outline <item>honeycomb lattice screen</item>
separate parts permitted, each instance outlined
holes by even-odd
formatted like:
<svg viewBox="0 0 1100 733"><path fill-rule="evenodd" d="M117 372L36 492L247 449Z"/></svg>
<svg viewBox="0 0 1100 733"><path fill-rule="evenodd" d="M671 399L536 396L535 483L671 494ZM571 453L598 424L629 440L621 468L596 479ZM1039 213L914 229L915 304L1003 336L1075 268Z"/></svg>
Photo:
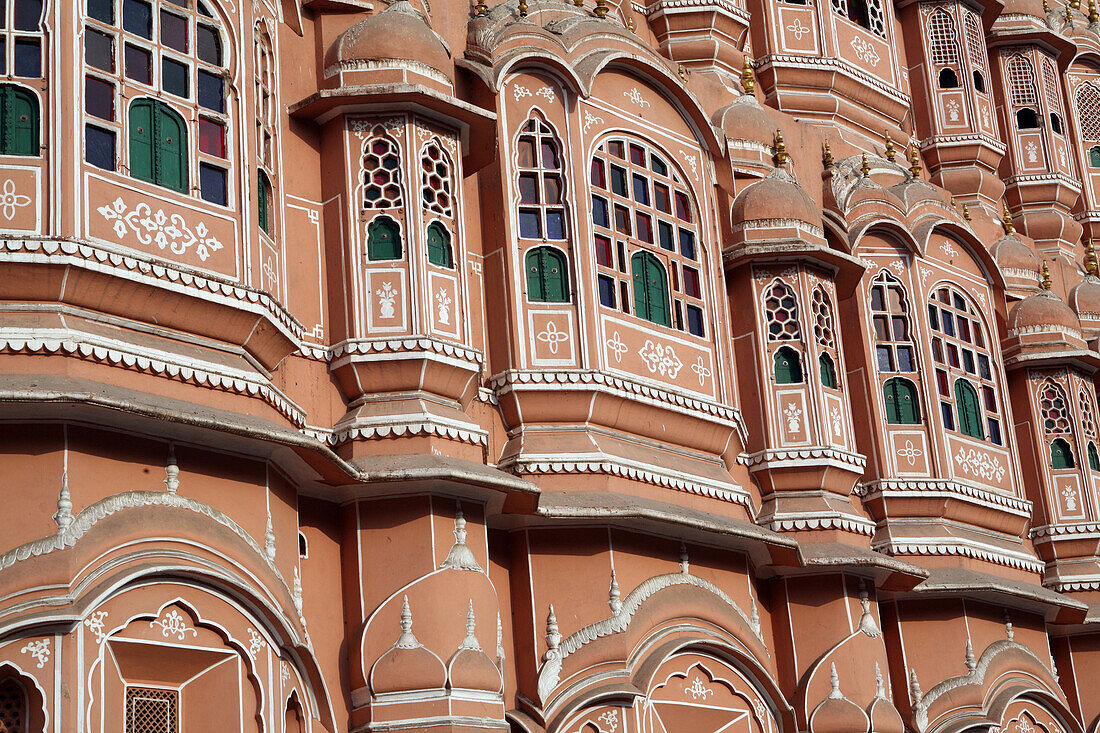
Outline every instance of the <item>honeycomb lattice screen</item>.
<svg viewBox="0 0 1100 733"><path fill-rule="evenodd" d="M178 724L178 691L137 687L128 687L126 693L126 733L177 733L179 729Z"/></svg>
<svg viewBox="0 0 1100 733"><path fill-rule="evenodd" d="M0 681L0 733L25 733L26 711L26 702L22 688L13 680Z"/></svg>

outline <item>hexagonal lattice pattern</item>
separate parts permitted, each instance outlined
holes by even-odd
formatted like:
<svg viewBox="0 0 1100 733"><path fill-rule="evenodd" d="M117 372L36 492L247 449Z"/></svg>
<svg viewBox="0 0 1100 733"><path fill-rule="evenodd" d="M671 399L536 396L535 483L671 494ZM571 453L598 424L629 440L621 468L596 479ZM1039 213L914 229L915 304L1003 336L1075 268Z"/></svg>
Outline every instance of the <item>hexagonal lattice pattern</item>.
<svg viewBox="0 0 1100 733"><path fill-rule="evenodd" d="M800 331L798 320L796 296L790 287L780 281L776 281L767 289L764 303L768 334L768 339L772 341L800 340Z"/></svg>
<svg viewBox="0 0 1100 733"><path fill-rule="evenodd" d="M178 733L178 691L172 690L138 687L128 687L126 691L126 733Z"/></svg>
<svg viewBox="0 0 1100 733"><path fill-rule="evenodd" d="M1044 423L1044 429L1047 434L1066 434L1070 432L1070 423L1065 398L1060 388L1052 382L1047 381L1040 390L1040 410Z"/></svg>
<svg viewBox="0 0 1100 733"><path fill-rule="evenodd" d="M448 162L437 144L433 142L427 145L421 158L422 170L422 189L425 206L430 210L448 217L453 217L451 186L451 174Z"/></svg>
<svg viewBox="0 0 1100 733"><path fill-rule="evenodd" d="M1081 414L1081 423L1084 433L1087 437L1096 438L1096 431L1093 413L1092 401L1084 388L1079 391L1079 399Z"/></svg>
<svg viewBox="0 0 1100 733"><path fill-rule="evenodd" d="M812 306L814 317L814 331L817 344L830 348L834 346L834 339L831 307L828 297L820 286L813 291L812 298Z"/></svg>
<svg viewBox="0 0 1100 733"><path fill-rule="evenodd" d="M369 209L381 209L398 208L404 206L401 185L401 168L398 145L386 135L380 135L370 140L363 158L363 180L364 184L363 207Z"/></svg>
<svg viewBox="0 0 1100 733"><path fill-rule="evenodd" d="M24 733L25 729L26 701L22 690L14 680L8 679L0 683L0 733Z"/></svg>

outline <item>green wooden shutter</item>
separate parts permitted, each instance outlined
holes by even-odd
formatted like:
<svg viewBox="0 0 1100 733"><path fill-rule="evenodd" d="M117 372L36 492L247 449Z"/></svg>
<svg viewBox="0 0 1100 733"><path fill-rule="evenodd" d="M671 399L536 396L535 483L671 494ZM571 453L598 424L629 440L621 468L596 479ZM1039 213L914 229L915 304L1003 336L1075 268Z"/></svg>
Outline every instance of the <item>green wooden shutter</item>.
<svg viewBox="0 0 1100 733"><path fill-rule="evenodd" d="M1061 438L1056 438L1051 444L1050 450L1051 456L1051 467L1054 469L1070 469L1075 468L1075 464L1070 446L1068 442Z"/></svg>
<svg viewBox="0 0 1100 733"><path fill-rule="evenodd" d="M823 352L819 357L820 378L823 386L832 389L837 389L837 382L834 364L830 356Z"/></svg>
<svg viewBox="0 0 1100 733"><path fill-rule="evenodd" d="M977 392L967 380L959 379L955 383L955 396L959 419L959 429L968 436L984 440L984 431L982 421L982 412L979 406Z"/></svg>
<svg viewBox="0 0 1100 733"><path fill-rule="evenodd" d="M919 419L915 387L908 381L898 378L894 378L887 381L883 387L883 394L888 424L919 424Z"/></svg>
<svg viewBox="0 0 1100 733"><path fill-rule="evenodd" d="M636 315L652 322L666 326L670 325L667 278L663 267L657 258L646 252L639 252L632 256L632 275L633 279Z"/></svg>
<svg viewBox="0 0 1100 733"><path fill-rule="evenodd" d="M773 355L774 376L777 384L797 384L803 381L799 354L789 347L781 347Z"/></svg>
<svg viewBox="0 0 1100 733"><path fill-rule="evenodd" d="M1100 455L1098 455L1096 447L1094 443L1090 442L1087 449L1089 466L1092 471L1100 471Z"/></svg>
<svg viewBox="0 0 1100 733"><path fill-rule="evenodd" d="M258 219L260 227L263 231L270 234L271 230L270 213L269 209L271 202L271 188L269 180L266 174L263 170L258 170L257 200L258 212Z"/></svg>
<svg viewBox="0 0 1100 733"><path fill-rule="evenodd" d="M448 268L453 268L453 257L450 242L450 235L440 223L431 223L427 229L428 260L431 264Z"/></svg>
<svg viewBox="0 0 1100 733"><path fill-rule="evenodd" d="M399 227L396 222L387 217L378 217L368 226L368 259L372 261L385 260L401 259L401 244Z"/></svg>
<svg viewBox="0 0 1100 733"><path fill-rule="evenodd" d="M545 287L543 281L542 248L536 248L529 251L525 257L526 278L528 299L533 302L545 302Z"/></svg>
<svg viewBox="0 0 1100 733"><path fill-rule="evenodd" d="M7 155L36 156L39 154L39 118L37 98L29 91L10 85L4 85L0 90L0 117L3 127L0 137L0 153Z"/></svg>
<svg viewBox="0 0 1100 733"><path fill-rule="evenodd" d="M154 126L153 100L141 99L133 103L129 112L129 166L131 176L149 182L154 182L153 130Z"/></svg>
<svg viewBox="0 0 1100 733"><path fill-rule="evenodd" d="M633 285L635 306L635 314L640 317L648 319L649 307L649 293L646 287L645 269L645 253L637 253L631 257L631 264Z"/></svg>
<svg viewBox="0 0 1100 733"><path fill-rule="evenodd" d="M528 299L533 302L569 302L568 276L566 270L566 257L560 252L550 247L539 247L529 251L525 258Z"/></svg>
<svg viewBox="0 0 1100 733"><path fill-rule="evenodd" d="M1090 167L1100 167L1100 146L1093 146L1089 151L1089 163Z"/></svg>
<svg viewBox="0 0 1100 733"><path fill-rule="evenodd" d="M173 110L163 103L157 102L154 108L154 182L163 186L183 193L187 193L187 156L186 131L183 119Z"/></svg>

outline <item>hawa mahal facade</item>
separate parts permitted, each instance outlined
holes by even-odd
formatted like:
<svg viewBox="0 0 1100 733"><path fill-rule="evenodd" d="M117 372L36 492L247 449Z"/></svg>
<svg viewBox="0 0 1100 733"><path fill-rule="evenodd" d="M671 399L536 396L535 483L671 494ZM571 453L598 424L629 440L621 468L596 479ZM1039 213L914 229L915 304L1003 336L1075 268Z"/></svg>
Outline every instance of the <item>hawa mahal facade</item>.
<svg viewBox="0 0 1100 733"><path fill-rule="evenodd" d="M1095 0L583 0L301 0L6 0L0 21L0 733L356 733L396 731L570 733L1094 733L1100 724L1100 471L1096 373L1100 366L1100 270L1090 241L1100 235L1100 15Z"/></svg>

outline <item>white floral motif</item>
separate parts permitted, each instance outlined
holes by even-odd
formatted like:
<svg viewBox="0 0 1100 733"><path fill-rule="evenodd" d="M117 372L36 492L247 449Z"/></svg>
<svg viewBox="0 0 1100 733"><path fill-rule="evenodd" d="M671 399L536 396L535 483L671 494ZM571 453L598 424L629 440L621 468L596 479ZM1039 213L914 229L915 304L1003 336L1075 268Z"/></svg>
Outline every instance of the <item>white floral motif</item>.
<svg viewBox="0 0 1100 733"><path fill-rule="evenodd" d="M958 102L955 100L950 100L947 105L948 114L949 120L955 122L959 121L960 117L959 113L960 109Z"/></svg>
<svg viewBox="0 0 1100 733"><path fill-rule="evenodd" d="M589 110L585 109L584 112L584 120L582 126L582 132L586 133L591 125L597 123L603 123L603 119L601 117L593 115Z"/></svg>
<svg viewBox="0 0 1100 733"><path fill-rule="evenodd" d="M696 362L691 367L693 372L696 373L699 379L700 386L704 385L707 378L709 378L712 374L711 370L704 364L703 356L699 356Z"/></svg>
<svg viewBox="0 0 1100 733"><path fill-rule="evenodd" d="M387 319L395 317L395 302L397 291L389 280L383 283L381 288L375 291L379 299L379 318Z"/></svg>
<svg viewBox="0 0 1100 733"><path fill-rule="evenodd" d="M1062 494L1065 500L1066 508L1067 510L1072 512L1077 510L1077 490L1068 486L1063 489Z"/></svg>
<svg viewBox="0 0 1100 733"><path fill-rule="evenodd" d="M695 156L681 150L680 153L691 168L693 178L698 182L697 160Z"/></svg>
<svg viewBox="0 0 1100 733"><path fill-rule="evenodd" d="M831 408L830 417L834 436L838 437L838 438L842 436L842 417L839 409L835 405Z"/></svg>
<svg viewBox="0 0 1100 733"><path fill-rule="evenodd" d="M991 127L988 109L983 107L982 112L983 118L983 122L985 127Z"/></svg>
<svg viewBox="0 0 1100 733"><path fill-rule="evenodd" d="M796 404L790 403L784 411L784 415L786 420L788 433L796 433L800 431L802 411Z"/></svg>
<svg viewBox="0 0 1100 733"><path fill-rule="evenodd" d="M918 264L918 270L920 274L922 281L926 280L929 275L931 274L932 270L928 268Z"/></svg>
<svg viewBox="0 0 1100 733"><path fill-rule="evenodd" d="M1036 145L1033 141L1029 141L1026 146L1027 156L1028 162L1033 163L1037 162L1037 155L1038 149Z"/></svg>
<svg viewBox="0 0 1100 733"><path fill-rule="evenodd" d="M616 710L608 710L598 717L598 720L605 725L610 733L615 733L618 727L619 723L617 715L618 711Z"/></svg>
<svg viewBox="0 0 1100 733"><path fill-rule="evenodd" d="M105 629L105 620L109 614L105 611L97 611L84 620L84 624L96 637L97 643L102 644L106 636Z"/></svg>
<svg viewBox="0 0 1100 733"><path fill-rule="evenodd" d="M513 88L514 97L517 102L522 98L532 96L532 92L527 87L520 85L515 85Z"/></svg>
<svg viewBox="0 0 1100 733"><path fill-rule="evenodd" d="M557 355L559 344L570 339L568 332L557 330L556 323L552 320L547 322L544 330L537 334L536 338L540 341L547 344L549 350L552 355Z"/></svg>
<svg viewBox="0 0 1100 733"><path fill-rule="evenodd" d="M628 92L624 92L623 95L629 99L629 101L643 108L651 106L649 102L645 100L640 91L635 87Z"/></svg>
<svg viewBox="0 0 1100 733"><path fill-rule="evenodd" d="M612 339L607 340L605 344L615 355L616 363L621 363L622 356L626 354L629 350L626 344L622 341L618 331L614 331Z"/></svg>
<svg viewBox="0 0 1100 733"><path fill-rule="evenodd" d="M915 459L923 455L922 451L914 446L911 440L906 440L904 448L897 451L897 455L902 458L905 458L910 466L915 466Z"/></svg>
<svg viewBox="0 0 1100 733"><path fill-rule="evenodd" d="M685 696L689 694L696 700L702 698L704 701L708 695L713 695L713 690L706 688L701 678L696 677L689 688L685 688Z"/></svg>
<svg viewBox="0 0 1100 733"><path fill-rule="evenodd" d="M285 684L289 680L291 679L291 673L290 666L284 659L280 666L280 678L281 682Z"/></svg>
<svg viewBox="0 0 1100 733"><path fill-rule="evenodd" d="M876 67L880 59L879 55L871 44L864 39L857 37L851 41L851 46L855 52L858 59L870 63L871 67Z"/></svg>
<svg viewBox="0 0 1100 733"><path fill-rule="evenodd" d="M988 480L1002 481L1005 469L1000 463L998 459L986 453L970 448L960 446L958 451L954 457L954 461L960 468L964 474L969 474Z"/></svg>
<svg viewBox="0 0 1100 733"><path fill-rule="evenodd" d="M547 86L543 86L534 94L545 98L548 102L553 103L555 99L555 95L554 91L551 87Z"/></svg>
<svg viewBox="0 0 1100 733"><path fill-rule="evenodd" d="M25 654L30 654L37 662L37 668L42 669L49 660L50 652L49 638L27 643L20 651Z"/></svg>
<svg viewBox="0 0 1100 733"><path fill-rule="evenodd" d="M666 346L662 344L656 344L651 340L647 339L643 347L638 353L645 362L647 367L651 373L658 373L663 376L667 375L670 379L675 379L683 365L681 361L676 355L672 346Z"/></svg>
<svg viewBox="0 0 1100 733"><path fill-rule="evenodd" d="M904 264L900 260L896 260L889 265L900 275L904 269Z"/></svg>
<svg viewBox="0 0 1100 733"><path fill-rule="evenodd" d="M4 182L2 191L0 191L0 207L6 220L10 221L14 218L17 207L21 208L30 204L31 198L25 195L16 193L14 182L9 179Z"/></svg>
<svg viewBox="0 0 1100 733"><path fill-rule="evenodd" d="M174 609L166 615L163 620L158 619L150 622L150 629L155 625L161 627L163 636L167 637L174 634L180 641L184 640L186 632L190 632L193 636L197 637L197 631L187 626L183 615Z"/></svg>
<svg viewBox="0 0 1100 733"><path fill-rule="evenodd" d="M952 259L958 256L958 252L953 246L950 240L945 240L941 246L941 250L943 251L945 255Z"/></svg>
<svg viewBox="0 0 1100 733"><path fill-rule="evenodd" d="M437 308L437 314L440 324L446 325L450 325L450 308L452 301L444 288L441 287L435 297Z"/></svg>
<svg viewBox="0 0 1100 733"><path fill-rule="evenodd" d="M1032 730L1034 730L1026 718L1022 718L1016 725L1016 729L1022 733L1031 733Z"/></svg>
<svg viewBox="0 0 1100 733"><path fill-rule="evenodd" d="M1063 149L1059 149L1059 158L1061 166L1066 167L1067 164L1065 152Z"/></svg>
<svg viewBox="0 0 1100 733"><path fill-rule="evenodd" d="M167 214L160 208L154 213L149 205L143 202L138 204L133 210L127 211L127 204L117 197L114 202L97 208L97 212L101 214L106 221L111 222L116 235L121 239L131 230L142 245L155 244L161 251L168 247L174 254L183 255L193 246L201 261L206 261L212 253L223 248L223 244L209 231L204 222L200 222L192 229L179 214Z"/></svg>
<svg viewBox="0 0 1100 733"><path fill-rule="evenodd" d="M262 638L254 629L250 628L248 630L250 638L248 652L254 662L260 649L266 646L266 642Z"/></svg>
<svg viewBox="0 0 1100 733"><path fill-rule="evenodd" d="M800 18L796 17L793 24L785 28L795 36L796 41L801 41L802 36L811 32L810 28L802 25Z"/></svg>

